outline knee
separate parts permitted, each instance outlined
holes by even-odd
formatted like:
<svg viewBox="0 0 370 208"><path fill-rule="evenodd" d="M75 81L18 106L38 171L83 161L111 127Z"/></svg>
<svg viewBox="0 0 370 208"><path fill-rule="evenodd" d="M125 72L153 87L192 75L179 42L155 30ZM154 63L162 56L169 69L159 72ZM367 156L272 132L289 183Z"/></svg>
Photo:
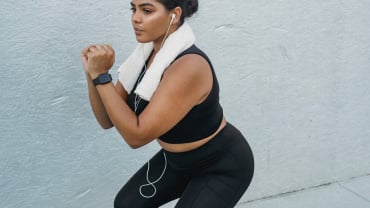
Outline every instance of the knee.
<svg viewBox="0 0 370 208"><path fill-rule="evenodd" d="M114 200L114 208L122 208L123 206L122 202L121 201L118 197L118 195L117 195Z"/></svg>
<svg viewBox="0 0 370 208"><path fill-rule="evenodd" d="M136 193L121 190L116 196L114 200L114 208L124 208L143 207L148 207L146 206L145 205L145 200L138 195L140 194L134 194Z"/></svg>
<svg viewBox="0 0 370 208"><path fill-rule="evenodd" d="M116 195L116 196L114 200L114 208L124 208L128 207L128 203L129 204L126 198L128 197L126 196L125 198L125 195L120 192Z"/></svg>

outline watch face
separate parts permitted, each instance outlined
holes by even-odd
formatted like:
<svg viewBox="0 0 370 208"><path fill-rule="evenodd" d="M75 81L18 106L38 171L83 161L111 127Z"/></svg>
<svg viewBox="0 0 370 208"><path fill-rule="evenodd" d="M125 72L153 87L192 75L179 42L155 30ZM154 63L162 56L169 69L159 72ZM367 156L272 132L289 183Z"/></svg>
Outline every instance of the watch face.
<svg viewBox="0 0 370 208"><path fill-rule="evenodd" d="M100 81L101 83L105 83L111 81L111 80L108 74L104 74L103 76L100 76Z"/></svg>
<svg viewBox="0 0 370 208"><path fill-rule="evenodd" d="M106 73L104 74L102 74L97 77L97 78L93 80L93 83L96 85L108 83L112 81L112 78L110 74Z"/></svg>

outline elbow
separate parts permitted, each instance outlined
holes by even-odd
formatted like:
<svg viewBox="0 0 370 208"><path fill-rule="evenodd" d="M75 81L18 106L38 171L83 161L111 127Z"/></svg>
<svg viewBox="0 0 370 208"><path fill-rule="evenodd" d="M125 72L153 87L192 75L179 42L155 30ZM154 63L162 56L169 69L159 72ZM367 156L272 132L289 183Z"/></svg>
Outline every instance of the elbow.
<svg viewBox="0 0 370 208"><path fill-rule="evenodd" d="M119 128L119 126L115 125L116 128L120 134L123 140L128 144L130 148L135 149L137 149L149 143L155 139L145 134L144 131L129 131Z"/></svg>
<svg viewBox="0 0 370 208"><path fill-rule="evenodd" d="M137 149L145 145L150 142L151 141L149 141L145 139L139 139L139 137L122 137L125 138L126 143L128 144L130 148L135 149Z"/></svg>
<svg viewBox="0 0 370 208"><path fill-rule="evenodd" d="M114 125L110 123L99 123L102 129L106 130L111 129Z"/></svg>
<svg viewBox="0 0 370 208"><path fill-rule="evenodd" d="M145 145L145 144L138 142L131 142L133 141L130 142L126 141L130 148L135 149L137 149Z"/></svg>
<svg viewBox="0 0 370 208"><path fill-rule="evenodd" d="M131 144L128 143L129 147L132 149L137 149L141 147L141 145Z"/></svg>

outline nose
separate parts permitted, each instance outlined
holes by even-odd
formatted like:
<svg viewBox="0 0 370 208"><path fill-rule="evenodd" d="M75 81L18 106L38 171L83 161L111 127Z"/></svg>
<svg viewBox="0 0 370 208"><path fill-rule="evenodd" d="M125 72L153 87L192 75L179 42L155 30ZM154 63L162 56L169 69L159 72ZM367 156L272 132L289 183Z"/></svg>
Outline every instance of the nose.
<svg viewBox="0 0 370 208"><path fill-rule="evenodd" d="M138 12L134 12L136 13L133 13L131 19L132 19L132 23L135 24L140 24L142 20L141 19L140 13L139 15Z"/></svg>

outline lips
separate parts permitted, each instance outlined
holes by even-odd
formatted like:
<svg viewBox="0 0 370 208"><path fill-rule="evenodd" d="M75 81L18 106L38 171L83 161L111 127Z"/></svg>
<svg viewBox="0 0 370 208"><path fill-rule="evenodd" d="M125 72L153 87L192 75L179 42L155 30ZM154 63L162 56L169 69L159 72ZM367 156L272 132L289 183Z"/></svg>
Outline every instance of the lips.
<svg viewBox="0 0 370 208"><path fill-rule="evenodd" d="M143 31L143 30L137 27L134 27L135 34L138 35L142 33Z"/></svg>

